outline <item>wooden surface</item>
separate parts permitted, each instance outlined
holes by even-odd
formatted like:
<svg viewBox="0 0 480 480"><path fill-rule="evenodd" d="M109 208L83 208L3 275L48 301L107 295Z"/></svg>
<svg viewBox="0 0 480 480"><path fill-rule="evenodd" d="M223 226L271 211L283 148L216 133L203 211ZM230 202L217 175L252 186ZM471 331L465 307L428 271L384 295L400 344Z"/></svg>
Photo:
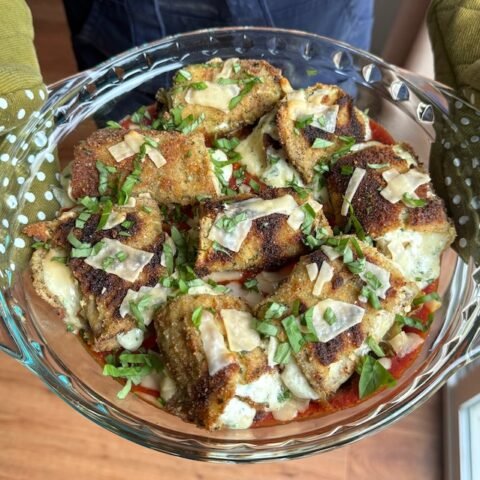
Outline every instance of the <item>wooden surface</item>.
<svg viewBox="0 0 480 480"><path fill-rule="evenodd" d="M16 362L0 354L0 426L0 479L16 480L71 479L75 480L148 479L204 480L262 479L343 480L352 479L439 480L441 476L442 445L441 440L441 400L438 395L421 408L393 426L359 442L335 451L301 460L271 464L235 466L231 465L210 465L176 458L150 451L111 434L82 417L54 395L32 374ZM45 80L52 82L75 72L75 63L72 57L68 33L60 0L30 0L36 31L36 45Z"/></svg>

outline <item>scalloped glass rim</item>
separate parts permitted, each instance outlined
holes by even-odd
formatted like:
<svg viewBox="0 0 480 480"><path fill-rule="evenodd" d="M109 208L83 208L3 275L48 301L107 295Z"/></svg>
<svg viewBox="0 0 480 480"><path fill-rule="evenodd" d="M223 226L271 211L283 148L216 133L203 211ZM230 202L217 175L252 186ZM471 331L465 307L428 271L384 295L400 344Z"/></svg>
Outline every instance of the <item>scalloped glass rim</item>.
<svg viewBox="0 0 480 480"><path fill-rule="evenodd" d="M80 378L73 373L72 364L48 343L49 335L40 319L52 319L52 313L43 314L29 295L28 280L8 264L0 272L11 279L11 288L2 290L0 304L3 320L14 343L0 348L19 359L68 404L98 424L128 439L156 450L184 457L209 461L247 462L300 457L340 446L355 441L392 423L423 403L459 368L480 354L477 337L480 325L479 286L474 279L475 269L472 261L466 264L450 251L448 255L455 266L442 287L445 291L445 304L437 316L445 319L436 323L420 357L404 375L397 388L379 394L353 408L321 418L247 431L203 432L155 408L156 414L148 413L142 400L135 398L123 403L105 393L104 384L108 383L108 391L113 393L119 384L104 378ZM205 30L169 37L118 56L90 71L84 72L52 85L50 97L38 116L30 120L9 150L10 157L26 163L31 155L30 178L34 177L45 158L79 123L106 104L146 81L178 68L199 56L205 60L214 56L262 57L277 63L295 64L294 75L301 76L300 65L314 66L351 82L363 92L371 91L382 100L402 112L423 131L425 145L435 138L434 124L436 115L449 119L449 109L454 102L473 108L457 97L447 87L391 66L374 56L333 40L303 32L264 28L243 27ZM21 226L10 211L9 233L13 237ZM19 190L19 202L23 202L29 183L28 179ZM10 259L13 246L9 244L4 259ZM37 147L22 147L30 139Z"/></svg>

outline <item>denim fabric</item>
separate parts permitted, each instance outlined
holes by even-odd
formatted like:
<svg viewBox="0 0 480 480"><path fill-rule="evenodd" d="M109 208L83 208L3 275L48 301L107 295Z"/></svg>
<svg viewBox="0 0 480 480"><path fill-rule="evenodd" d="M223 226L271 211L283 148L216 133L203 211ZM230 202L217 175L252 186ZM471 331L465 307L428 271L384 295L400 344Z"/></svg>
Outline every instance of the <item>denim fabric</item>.
<svg viewBox="0 0 480 480"><path fill-rule="evenodd" d="M72 36L73 47L79 69L90 68L107 59L132 47L158 39L164 36L203 28L246 25L251 26L267 26L296 29L316 33L344 41L367 51L370 45L373 22L373 0L63 0ZM135 93L137 105L151 102L154 87L146 85ZM127 112L129 107L122 108L118 105L115 117Z"/></svg>

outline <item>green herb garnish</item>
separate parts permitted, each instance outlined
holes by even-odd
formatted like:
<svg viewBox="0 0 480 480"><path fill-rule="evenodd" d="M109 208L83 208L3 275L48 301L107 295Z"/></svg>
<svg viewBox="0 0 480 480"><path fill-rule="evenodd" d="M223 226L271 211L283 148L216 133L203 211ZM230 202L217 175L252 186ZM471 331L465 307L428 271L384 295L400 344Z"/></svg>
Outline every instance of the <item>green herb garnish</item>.
<svg viewBox="0 0 480 480"><path fill-rule="evenodd" d="M383 386L391 387L396 385L396 381L389 371L384 368L380 362L369 355L363 357L360 368L359 392L359 396L361 399L375 392Z"/></svg>

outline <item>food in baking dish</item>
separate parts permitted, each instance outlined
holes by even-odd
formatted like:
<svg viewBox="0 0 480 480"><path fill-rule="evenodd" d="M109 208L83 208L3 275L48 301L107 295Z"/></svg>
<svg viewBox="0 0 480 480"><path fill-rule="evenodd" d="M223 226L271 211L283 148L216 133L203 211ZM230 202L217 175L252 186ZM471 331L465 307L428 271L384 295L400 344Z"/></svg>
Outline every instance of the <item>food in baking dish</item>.
<svg viewBox="0 0 480 480"><path fill-rule="evenodd" d="M25 233L34 239L31 266L33 285L40 296L61 314L69 331L79 335L103 365L104 374L118 379L124 384L118 395L122 399L131 391L156 400L158 406L206 429L249 428L343 409L394 383L418 353L440 300L436 290L442 252L453 242L455 231L431 185L429 175L409 145L396 142L352 102L352 98L337 86L317 84L295 91L279 70L263 60L215 59L204 64L186 66L175 73L171 88L159 91L156 106L144 107L119 123L113 121L76 146L66 185L66 200L56 218L26 226Z"/></svg>

